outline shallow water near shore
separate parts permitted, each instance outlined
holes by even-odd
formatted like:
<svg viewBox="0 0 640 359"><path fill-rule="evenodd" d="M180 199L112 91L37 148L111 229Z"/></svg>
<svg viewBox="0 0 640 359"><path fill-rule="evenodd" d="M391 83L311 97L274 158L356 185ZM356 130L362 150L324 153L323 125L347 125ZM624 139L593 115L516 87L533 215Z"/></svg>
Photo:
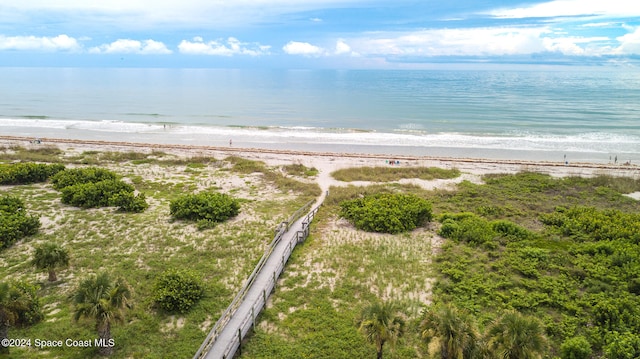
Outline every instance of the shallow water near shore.
<svg viewBox="0 0 640 359"><path fill-rule="evenodd" d="M326 71L172 69L2 68L0 72L0 88L4 95L0 105L0 135L223 146L254 148L428 156L599 162L640 163L640 102L640 73L619 69L499 71Z"/></svg>

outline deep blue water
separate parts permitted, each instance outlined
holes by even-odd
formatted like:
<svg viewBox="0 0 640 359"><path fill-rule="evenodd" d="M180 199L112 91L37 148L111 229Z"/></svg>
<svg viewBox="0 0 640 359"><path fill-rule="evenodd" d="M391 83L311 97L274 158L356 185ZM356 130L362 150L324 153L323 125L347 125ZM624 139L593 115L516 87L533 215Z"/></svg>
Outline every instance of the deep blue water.
<svg viewBox="0 0 640 359"><path fill-rule="evenodd" d="M232 136L252 142L304 143L423 148L476 148L480 149L587 153L607 159L611 154L640 160L640 71L598 68L574 70L487 71L288 70L27 68L0 68L0 134L40 135L49 132L58 136L105 138L108 134L143 140L148 136L164 136L164 141L200 141L204 133L214 142ZM248 133L246 127L256 127L261 130Z"/></svg>

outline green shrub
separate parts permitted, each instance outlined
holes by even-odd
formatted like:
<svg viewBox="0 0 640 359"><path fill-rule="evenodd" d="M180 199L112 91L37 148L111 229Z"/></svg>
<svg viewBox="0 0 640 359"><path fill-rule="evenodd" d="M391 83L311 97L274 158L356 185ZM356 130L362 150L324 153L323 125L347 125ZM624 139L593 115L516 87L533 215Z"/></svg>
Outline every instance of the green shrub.
<svg viewBox="0 0 640 359"><path fill-rule="evenodd" d="M199 228L207 228L217 223L222 222L239 214L240 205L238 200L226 194L211 192L204 192L196 194L184 195L170 202L170 214L176 219L184 219L199 222Z"/></svg>
<svg viewBox="0 0 640 359"><path fill-rule="evenodd" d="M95 183L107 180L116 180L117 176L115 173L106 169L95 167L87 167L85 168L66 169L55 174L51 179L54 189L59 190L73 185L91 183Z"/></svg>
<svg viewBox="0 0 640 359"><path fill-rule="evenodd" d="M119 210L125 212L132 212L139 213L145 211L149 206L146 201L146 197L142 192L135 196L133 192L125 191L121 191L114 194L109 198L109 202L111 206L119 207Z"/></svg>
<svg viewBox="0 0 640 359"><path fill-rule="evenodd" d="M0 198L0 249L8 247L18 240L31 235L36 234L40 226L40 222L38 218L26 214L22 200L13 196L4 196Z"/></svg>
<svg viewBox="0 0 640 359"><path fill-rule="evenodd" d="M506 220L498 220L490 223L493 230L503 237L512 240L526 240L534 237L534 233L510 221Z"/></svg>
<svg viewBox="0 0 640 359"><path fill-rule="evenodd" d="M498 233L493 228L490 222L474 214L465 212L458 214L445 214L439 217L443 224L437 233L444 238L452 239L457 242L464 242L473 245L478 245L485 244L490 246L494 245L493 241L497 237Z"/></svg>
<svg viewBox="0 0 640 359"><path fill-rule="evenodd" d="M186 313L204 294L204 287L201 280L191 271L187 271L169 270L161 275L155 284L154 288L153 301L162 309L168 312L173 312Z"/></svg>
<svg viewBox="0 0 640 359"><path fill-rule="evenodd" d="M71 169L62 171L53 176L52 181L54 187L62 192L62 196L61 200L63 203L83 208L93 208L111 206L119 207L119 210L125 212L142 212L148 208L144 194L134 195L134 187L117 178L116 174L106 169L94 167Z"/></svg>
<svg viewBox="0 0 640 359"><path fill-rule="evenodd" d="M111 197L117 195L121 196L122 191L131 193L135 190L132 186L119 180L106 180L94 183L80 183L62 188L62 202L71 205L83 208L88 208L105 207L111 205L110 201Z"/></svg>
<svg viewBox="0 0 640 359"><path fill-rule="evenodd" d="M398 233L410 231L431 220L432 216L431 207L430 203L423 199L413 194L399 194L379 193L352 200L348 200L341 203L340 216L350 221L357 228L365 231L387 233Z"/></svg>
<svg viewBox="0 0 640 359"><path fill-rule="evenodd" d="M591 357L592 351L591 346L589 342L585 337L581 336L577 336L570 338L566 339L562 344L560 348L561 356L562 359L587 359Z"/></svg>
<svg viewBox="0 0 640 359"><path fill-rule="evenodd" d="M604 353L607 359L623 359L640 358L640 336L630 332L624 332L622 333L615 331L608 334L606 340L608 343L604 348Z"/></svg>
<svg viewBox="0 0 640 359"><path fill-rule="evenodd" d="M25 184L43 182L47 181L51 177L65 168L64 165L58 164L47 165L29 162L24 163L6 164L0 165L0 184L5 185Z"/></svg>
<svg viewBox="0 0 640 359"><path fill-rule="evenodd" d="M636 244L640 244L640 214L636 213L627 213L616 210L600 210L593 207L585 207L577 206L569 209L561 208L557 208L555 212L540 216L542 222L553 230L563 235L572 237L577 240L603 241L604 240L627 240Z"/></svg>

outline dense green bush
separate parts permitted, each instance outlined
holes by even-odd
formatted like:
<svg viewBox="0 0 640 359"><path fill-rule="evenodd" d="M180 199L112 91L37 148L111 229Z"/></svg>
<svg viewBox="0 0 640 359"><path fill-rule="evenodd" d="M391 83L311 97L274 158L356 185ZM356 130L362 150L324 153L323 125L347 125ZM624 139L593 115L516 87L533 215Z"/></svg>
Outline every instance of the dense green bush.
<svg viewBox="0 0 640 359"><path fill-rule="evenodd" d="M18 240L27 236L37 233L40 226L40 222L38 218L33 216L27 215L22 200L17 197L11 196L2 196L0 199L0 249L5 248L9 246Z"/></svg>
<svg viewBox="0 0 640 359"><path fill-rule="evenodd" d="M496 246L495 240L503 240L503 242L510 242L531 239L535 237L534 233L508 220L503 220L489 221L472 213L467 212L457 213L458 214L445 213L439 216L442 225L438 232L442 237L451 239L458 242L463 242L475 245L487 245L490 249Z"/></svg>
<svg viewBox="0 0 640 359"><path fill-rule="evenodd" d="M119 210L125 212L143 212L148 206L144 194L134 195L134 187L117 178L116 174L105 169L93 167L72 169L62 171L53 176L52 181L54 187L62 192L62 196L61 200L63 203L83 208L91 208L111 206L119 207Z"/></svg>
<svg viewBox="0 0 640 359"><path fill-rule="evenodd" d="M153 295L153 300L158 307L168 312L178 312L183 313L189 310L204 294L204 287L202 282L193 272L185 270L181 271L175 270L169 270L161 275L159 279L155 283Z"/></svg>
<svg viewBox="0 0 640 359"><path fill-rule="evenodd" d="M632 359L640 358L640 335L628 332L621 333L617 332L612 332L607 336L606 340L608 343L604 349L604 353L608 359Z"/></svg>
<svg viewBox="0 0 640 359"><path fill-rule="evenodd" d="M451 239L458 242L463 242L475 245L485 244L490 245L496 236L497 234L493 229L488 221L475 215L464 213L460 216L442 216L442 225L438 233L442 237Z"/></svg>
<svg viewBox="0 0 640 359"><path fill-rule="evenodd" d="M535 236L533 232L510 221L506 220L497 220L490 223L493 230L501 236L509 240L513 241L517 241L522 240L531 239Z"/></svg>
<svg viewBox="0 0 640 359"><path fill-rule="evenodd" d="M557 208L555 212L541 216L542 222L555 229L557 233L568 236L580 241L587 240L591 241L616 240L627 240L640 245L640 213L628 213L617 210L599 210L593 207L588 207L576 206L569 209L561 207Z"/></svg>
<svg viewBox="0 0 640 359"><path fill-rule="evenodd" d="M203 192L196 194L184 195L170 202L170 214L176 219L184 219L198 222L198 227L203 228L212 227L217 223L222 222L239 214L240 205L238 200L226 194L211 192Z"/></svg>
<svg viewBox="0 0 640 359"><path fill-rule="evenodd" d="M379 193L361 198L345 201L340 204L340 215L354 224L355 227L359 229L372 232L393 233L399 233L413 230L418 227L431 220L432 216L431 207L430 203L424 199L412 194L399 194Z"/></svg>
<svg viewBox="0 0 640 359"><path fill-rule="evenodd" d="M55 174L51 179L53 186L57 190L62 190L63 188L78 184L95 183L107 180L117 180L117 175L113 172L103 168L93 167L82 168L66 169Z"/></svg>
<svg viewBox="0 0 640 359"><path fill-rule="evenodd" d="M564 359L589 359L592 353L591 345L585 337L581 336L577 336L568 339L563 342L560 348L561 358Z"/></svg>
<svg viewBox="0 0 640 359"><path fill-rule="evenodd" d="M131 193L134 191L134 187L119 180L105 180L94 183L80 183L62 188L62 203L84 208L92 208L109 206L111 197L117 195L121 196L122 191Z"/></svg>
<svg viewBox="0 0 640 359"><path fill-rule="evenodd" d="M453 240L445 245L433 264L441 276L434 286L434 297L472 310L483 324L491 322L493 313L512 308L525 313L532 313L544 322L553 352L564 358L637 358L640 354L640 298L637 294L640 290L640 243L638 235L640 228L640 216L638 210L625 212L608 208L576 206L569 208L560 207L550 213L538 213L531 216L540 220L546 226L535 232L503 218L491 221L472 213L444 214L439 217L442 224L438 234ZM554 180L542 185L524 181L533 190L554 187ZM603 204L609 204L608 198L603 198ZM553 196L546 201L555 201ZM513 181L510 186L518 187Z"/></svg>
<svg viewBox="0 0 640 359"><path fill-rule="evenodd" d="M145 211L149 206L146 201L146 197L142 192L135 196L133 192L125 191L121 191L114 194L109 198L109 204L112 206L118 207L120 211L127 212L133 212L137 213Z"/></svg>
<svg viewBox="0 0 640 359"><path fill-rule="evenodd" d="M47 181L51 177L65 168L63 164L41 164L29 162L23 162L25 163L5 164L0 164L0 184L5 185L25 184L43 182Z"/></svg>

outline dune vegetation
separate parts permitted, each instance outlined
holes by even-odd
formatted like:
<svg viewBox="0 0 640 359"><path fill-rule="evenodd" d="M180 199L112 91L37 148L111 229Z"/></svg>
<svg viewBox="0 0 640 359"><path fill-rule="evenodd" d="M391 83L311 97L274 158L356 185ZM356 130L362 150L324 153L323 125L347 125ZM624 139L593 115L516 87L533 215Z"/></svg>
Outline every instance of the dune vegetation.
<svg viewBox="0 0 640 359"><path fill-rule="evenodd" d="M0 253L0 315L8 326L8 338L30 338L30 347L10 347L10 358L85 358L108 354L114 358L185 358L194 354L219 316L230 302L272 239L274 228L308 200L319 195L320 190L306 175L311 169L297 168L299 175L283 175L284 170L246 159L239 168L236 158L218 159L206 156L180 157L161 152L83 152L43 147L33 150L17 147L0 148L0 178L11 178L10 184L0 186L1 207L12 213L11 226L24 223L25 233L18 238L4 236L17 231L3 231ZM214 218L195 218L200 224L171 215L201 209L196 202L182 207L181 199L201 193L216 193L221 195L204 195L203 206L224 202L229 204L229 210ZM17 175L26 171L45 173L47 177L26 176L22 182L16 181ZM39 254L51 244L56 256ZM117 209L124 203L133 204L130 211ZM56 270L51 277L48 269ZM86 175L95 179L79 178ZM170 205L176 203L173 213Z"/></svg>
<svg viewBox="0 0 640 359"><path fill-rule="evenodd" d="M386 169L346 169L333 175L343 183L333 187L311 226L311 236L295 249L251 336L243 344L241 358L377 358L640 358L640 202L624 194L640 191L639 179L607 176L555 178L541 173L486 174L479 183L465 181L429 190L416 184L398 183L402 179L420 178L426 181L460 176L459 170L411 169L399 166ZM11 338L31 338L31 348L11 348L11 357L84 358L107 354L115 358L191 357L271 241L274 227L303 204L320 195L316 169L294 164L275 166L235 156L219 159L202 155L185 158L161 152L76 151L42 147L35 150L13 147L0 150L0 178L10 178L0 189L0 209L17 219L6 224L27 223L23 236L4 239L0 255L0 308ZM67 190L51 178L76 169L108 173L106 183ZM113 347L73 346L34 348L35 339L52 342L69 339L83 343L101 339ZM227 208L221 214L210 217L210 206ZM105 324L95 313L107 313L113 321ZM364 186L347 185L355 181L372 181ZM45 249L56 256L44 256Z"/></svg>
<svg viewBox="0 0 640 359"><path fill-rule="evenodd" d="M377 355L393 358L634 358L640 356L640 295L638 291L640 266L640 202L623 194L640 191L638 179L602 176L555 178L542 174L523 172L513 175L497 174L484 176L482 185L463 181L453 189L428 191L413 185L380 184L363 187L333 187L314 224L311 237L295 251L284 275L252 338L243 349L243 358L297 357L371 358ZM421 228L397 234L372 233L357 229L341 215L341 204L383 193L419 196L431 204L434 220ZM402 333L381 347L369 330L363 330L363 315L383 305L393 305L403 323ZM380 333L396 333L400 327L390 318Z"/></svg>

